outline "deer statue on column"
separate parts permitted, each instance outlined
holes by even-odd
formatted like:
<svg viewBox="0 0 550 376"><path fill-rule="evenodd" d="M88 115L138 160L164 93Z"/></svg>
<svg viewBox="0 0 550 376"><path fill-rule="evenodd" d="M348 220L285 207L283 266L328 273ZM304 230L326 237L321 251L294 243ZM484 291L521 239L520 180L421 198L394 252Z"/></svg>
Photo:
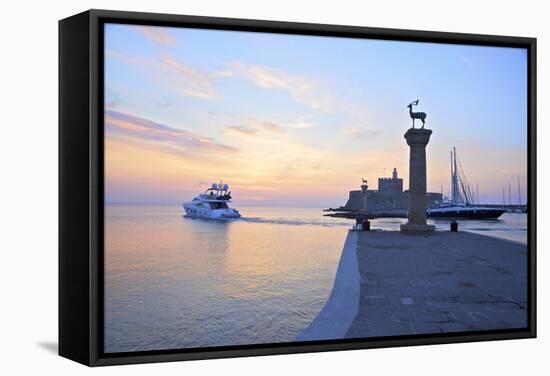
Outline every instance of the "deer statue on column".
<svg viewBox="0 0 550 376"><path fill-rule="evenodd" d="M412 128L414 128L414 123L415 119L420 119L422 122L422 127L420 128L424 128L425 122L426 117L427 117L426 113L422 112L413 112L412 109L413 106L417 106L419 102L418 98L417 100L412 102L407 106L409 109L409 113L412 120Z"/></svg>

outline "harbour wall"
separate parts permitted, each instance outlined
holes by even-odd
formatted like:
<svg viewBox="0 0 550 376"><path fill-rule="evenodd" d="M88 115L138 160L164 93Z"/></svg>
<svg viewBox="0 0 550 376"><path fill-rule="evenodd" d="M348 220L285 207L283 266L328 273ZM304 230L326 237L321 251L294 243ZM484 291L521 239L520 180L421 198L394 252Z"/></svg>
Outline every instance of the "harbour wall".
<svg viewBox="0 0 550 376"><path fill-rule="evenodd" d="M359 305L360 289L359 273L356 250L358 234L357 232L349 231L344 246L331 293L325 305L316 318L312 321L308 327L297 336L296 341L308 341L328 339L337 339L344 338L350 326L356 317Z"/></svg>
<svg viewBox="0 0 550 376"><path fill-rule="evenodd" d="M371 212L382 211L403 211L408 209L408 191L388 193L374 190L367 190L367 210ZM359 190L349 191L349 197L344 207L346 210L355 211L360 211L362 207L362 192ZM438 201L442 201L442 195L439 193L428 192L426 196L427 200L426 209L433 206Z"/></svg>
<svg viewBox="0 0 550 376"><path fill-rule="evenodd" d="M350 231L346 240L331 294L323 309L307 328L297 336L297 341L304 341L457 332L527 328L529 311L528 294L528 250L525 244L462 231L458 232L437 231L427 236L412 235L394 231Z"/></svg>

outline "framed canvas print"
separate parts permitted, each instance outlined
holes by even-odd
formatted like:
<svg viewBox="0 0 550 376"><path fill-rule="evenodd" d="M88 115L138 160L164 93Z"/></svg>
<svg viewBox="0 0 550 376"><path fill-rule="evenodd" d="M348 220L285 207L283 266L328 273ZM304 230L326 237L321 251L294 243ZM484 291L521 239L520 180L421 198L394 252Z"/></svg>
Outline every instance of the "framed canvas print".
<svg viewBox="0 0 550 376"><path fill-rule="evenodd" d="M535 270L536 190L536 40L531 38L448 33L95 10L90 10L59 22L60 143L59 354L89 366L490 340L527 338L536 336Z"/></svg>

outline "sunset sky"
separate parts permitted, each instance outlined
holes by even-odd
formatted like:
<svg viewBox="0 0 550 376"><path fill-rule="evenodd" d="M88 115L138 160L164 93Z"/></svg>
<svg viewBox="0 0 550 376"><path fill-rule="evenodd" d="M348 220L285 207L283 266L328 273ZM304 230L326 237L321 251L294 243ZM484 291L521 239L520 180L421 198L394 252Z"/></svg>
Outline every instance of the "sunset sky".
<svg viewBox="0 0 550 376"><path fill-rule="evenodd" d="M179 203L191 199L213 182L221 179L230 184L236 204L337 206L345 204L349 190L358 189L362 178L368 179L370 188L377 189L377 177L390 175L395 166L408 187L408 147L403 137L411 122L406 105L419 97L421 103L414 110L428 113L426 127L434 130L428 148L428 191L449 191L449 150L455 146L470 183L478 185L482 202L502 203L502 187L512 183L512 202L517 203L517 179L519 175L525 203L527 160L527 53L522 49L369 40L107 24L105 32L105 202L146 203Z"/></svg>

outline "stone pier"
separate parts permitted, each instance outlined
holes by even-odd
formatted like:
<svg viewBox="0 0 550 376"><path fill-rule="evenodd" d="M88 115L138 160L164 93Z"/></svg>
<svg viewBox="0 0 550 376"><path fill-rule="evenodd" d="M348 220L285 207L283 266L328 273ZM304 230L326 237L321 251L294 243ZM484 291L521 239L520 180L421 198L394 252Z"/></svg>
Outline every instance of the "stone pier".
<svg viewBox="0 0 550 376"><path fill-rule="evenodd" d="M467 232L436 231L429 236L418 236L413 242L406 233L386 232L363 232L358 234L357 246L358 268L360 272L360 302L358 312L345 337L358 338L385 336L514 329L528 328L528 254L527 245Z"/></svg>
<svg viewBox="0 0 550 376"><path fill-rule="evenodd" d="M401 231L406 232L417 233L434 232L435 226L427 224L426 205L427 178L426 167L426 147L429 141L432 131L428 129L423 129L411 128L406 132L404 136L410 148L409 177L408 217L408 222L400 227Z"/></svg>
<svg viewBox="0 0 550 376"><path fill-rule="evenodd" d="M526 329L529 323L528 277L528 250L525 244L467 232L436 231L427 236L416 236L413 242L407 233L394 231L350 231L345 244L332 291L325 306L315 320L298 336L297 340L302 341L393 336L493 330Z"/></svg>

